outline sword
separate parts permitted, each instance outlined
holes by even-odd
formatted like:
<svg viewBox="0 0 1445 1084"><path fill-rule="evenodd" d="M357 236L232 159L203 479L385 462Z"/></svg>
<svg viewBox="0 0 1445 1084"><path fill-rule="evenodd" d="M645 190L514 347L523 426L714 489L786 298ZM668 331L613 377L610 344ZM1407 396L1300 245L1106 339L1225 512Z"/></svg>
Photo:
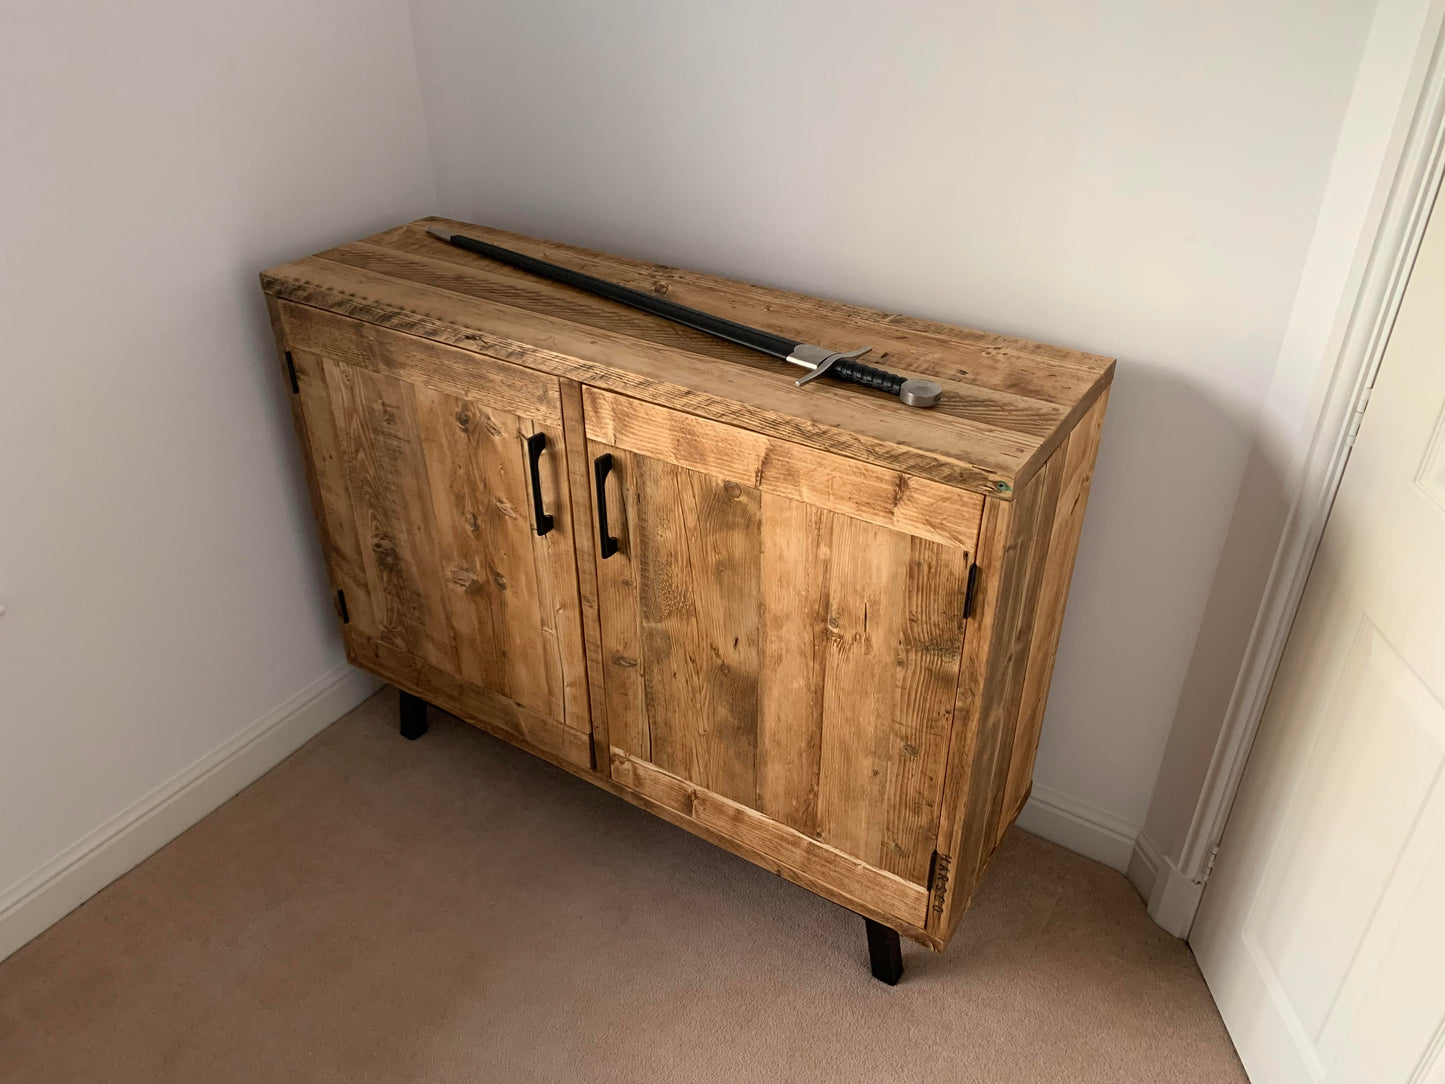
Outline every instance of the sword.
<svg viewBox="0 0 1445 1084"><path fill-rule="evenodd" d="M454 246L522 270L652 314L809 370L795 382L799 388L822 376L887 392L908 406L924 408L935 406L941 395L941 384L931 380L904 377L855 360L871 350L870 346L842 353L794 340L723 318L643 292L442 228L428 226L427 233Z"/></svg>

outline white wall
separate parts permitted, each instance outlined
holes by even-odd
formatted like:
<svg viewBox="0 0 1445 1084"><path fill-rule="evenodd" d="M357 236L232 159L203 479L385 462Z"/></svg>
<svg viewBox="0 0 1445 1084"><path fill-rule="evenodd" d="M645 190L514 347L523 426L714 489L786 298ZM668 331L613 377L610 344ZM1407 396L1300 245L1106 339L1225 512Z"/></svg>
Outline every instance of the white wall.
<svg viewBox="0 0 1445 1084"><path fill-rule="evenodd" d="M1373 5L1369 0L1203 4L1020 2L858 3L752 0L710 5L638 0L472 4L454 0L412 0L413 25L442 211L457 217L1118 356L1120 361L1040 752L1031 823L1065 835L1072 815L1116 838L1099 856L1122 866L1146 812L1252 444L1252 429L1280 348Z"/></svg>
<svg viewBox="0 0 1445 1084"><path fill-rule="evenodd" d="M1372 3L1175 5L1062 3L810 4L796 0L705 5L645 0L466 3L388 0L194 4L144 0L126 5L9 3L0 14L0 217L0 605L0 916L85 844L336 674L341 660L255 274L260 267L436 209L581 243L1117 355L1121 360L1039 762L1033 824L1095 847L1101 826L1125 848L1144 815L1187 673L1211 631L1206 599L1230 578L1224 542L1264 532L1232 513L1309 241ZM1250 485L1269 491L1274 465L1256 449Z"/></svg>
<svg viewBox="0 0 1445 1084"><path fill-rule="evenodd" d="M0 839L0 916L71 848L336 669L342 660L256 274L264 267L432 210L435 201L406 10L401 0L46 3L5 3L0 19L0 237L0 604Z"/></svg>

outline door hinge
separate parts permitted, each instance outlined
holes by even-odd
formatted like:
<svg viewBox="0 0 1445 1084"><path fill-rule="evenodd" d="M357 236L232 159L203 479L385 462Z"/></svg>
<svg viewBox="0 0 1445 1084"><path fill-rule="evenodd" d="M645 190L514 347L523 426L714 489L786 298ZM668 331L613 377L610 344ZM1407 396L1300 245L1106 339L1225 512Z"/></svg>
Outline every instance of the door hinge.
<svg viewBox="0 0 1445 1084"><path fill-rule="evenodd" d="M344 590L338 589L336 593L337 604L337 608L343 624L349 624L349 613L344 594Z"/></svg>
<svg viewBox="0 0 1445 1084"><path fill-rule="evenodd" d="M1220 848L1220 844L1215 844L1209 853L1199 883L1202 884L1208 881L1214 867Z"/></svg>
<svg viewBox="0 0 1445 1084"><path fill-rule="evenodd" d="M1359 402L1350 419L1346 442L1347 448L1352 448L1355 442L1363 420L1364 415L1369 403L1373 388L1367 386L1363 391Z"/></svg>
<svg viewBox="0 0 1445 1084"><path fill-rule="evenodd" d="M299 393L299 385L298 378L291 351L287 350L284 354L291 387L293 393Z"/></svg>
<svg viewBox="0 0 1445 1084"><path fill-rule="evenodd" d="M972 617L976 590L976 586L979 568L976 564L971 564L968 573L965 596L963 604L963 618L966 620Z"/></svg>

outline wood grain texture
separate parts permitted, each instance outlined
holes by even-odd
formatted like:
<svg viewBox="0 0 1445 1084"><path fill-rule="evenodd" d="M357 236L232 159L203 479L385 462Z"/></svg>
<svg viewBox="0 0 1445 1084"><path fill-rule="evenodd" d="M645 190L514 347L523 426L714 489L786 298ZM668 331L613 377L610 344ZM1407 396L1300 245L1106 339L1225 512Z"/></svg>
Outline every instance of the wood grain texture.
<svg viewBox="0 0 1445 1084"><path fill-rule="evenodd" d="M526 403L536 417L524 417L459 395L452 376L440 386L393 377L385 366L337 361L332 354L354 358L358 349L401 356L412 348L343 328L327 339L339 317L312 326L308 343L326 354L292 347L306 444L322 511L331 577L346 594L350 621L343 632L378 642L588 735L591 722L568 468L558 389L538 391L536 383L552 379L524 371L522 393L502 400ZM537 468L544 503L555 523L545 537L535 532L525 440L537 432L548 438ZM486 394L494 381L511 375L486 372L489 360L473 358L467 363L484 375L465 394ZM284 310L279 314L284 330L292 327Z"/></svg>
<svg viewBox="0 0 1445 1084"><path fill-rule="evenodd" d="M772 600L760 625L760 695L758 729L757 807L763 813L811 837L821 833L818 811L828 654L829 576L823 573L831 567L834 518L823 509L763 491L760 503L762 517L769 527L761 539L761 576L764 600Z"/></svg>
<svg viewBox="0 0 1445 1084"><path fill-rule="evenodd" d="M729 839L768 856L794 870L803 871L898 921L921 927L926 913L927 890L883 871L775 821L750 808L614 749L612 777L618 784L666 806Z"/></svg>
<svg viewBox="0 0 1445 1084"><path fill-rule="evenodd" d="M984 499L974 493L859 462L588 387L583 392L589 435L594 440L886 527L954 545L971 546L977 534Z"/></svg>
<svg viewBox="0 0 1445 1084"><path fill-rule="evenodd" d="M940 408L914 411L883 395L822 382L801 390L768 358L479 258L425 236L424 220L264 273L279 356L290 350L299 389L291 400L332 587L347 594L347 655L359 665L729 850L937 949L950 939L1004 830L1026 800L1112 372L1108 359L691 273L471 226L466 233L798 339L838 347L872 344L871 362L944 384ZM555 528L535 534L525 440L545 434L538 483ZM618 553L601 558L593 462L612 456L605 498ZM980 566L972 618L963 615L972 562Z"/></svg>
<svg viewBox="0 0 1445 1084"><path fill-rule="evenodd" d="M649 264L448 220L431 218L265 272L262 284L275 296L444 343L453 344L706 417L777 434L800 443L1006 499L1039 468L1113 376L1109 359ZM785 369L758 355L453 248L424 234L431 223L450 225L466 233L805 341L844 348L866 343L875 347L869 360L912 375L932 376L945 386L944 399L933 411L911 410L885 395L823 381L804 389L793 388Z"/></svg>
<svg viewBox="0 0 1445 1084"><path fill-rule="evenodd" d="M557 380L531 370L442 345L308 307L282 302L280 308L287 341L293 349L321 353L335 362L439 390L455 396L487 403L491 408L526 418L555 422L560 421L560 406Z"/></svg>
<svg viewBox="0 0 1445 1084"><path fill-rule="evenodd" d="M467 682L449 672L383 642L353 635L347 638L348 660L401 688L479 727L552 761L578 769L592 769L591 735L546 717L492 691Z"/></svg>
<svg viewBox="0 0 1445 1084"><path fill-rule="evenodd" d="M653 764L748 806L755 803L758 702L758 626L761 612L759 491L647 457L633 456L634 561L637 574L644 691Z"/></svg>
<svg viewBox="0 0 1445 1084"><path fill-rule="evenodd" d="M922 886L927 880L938 823L946 755L964 633L963 604L972 546L947 545L612 445L589 442L589 456L612 454L614 467L607 503L621 540L619 553L599 562L608 726L614 748L874 866ZM789 452L779 446L766 461L786 463ZM584 396L588 426L593 422L592 398Z"/></svg>
<svg viewBox="0 0 1445 1084"><path fill-rule="evenodd" d="M564 441L561 453L565 460L572 525L571 535L577 572L578 598L581 613L589 712L595 749L603 751L597 758L596 769L605 775L611 770L606 752L610 747L607 723L605 680L599 612L599 586L594 546L594 526L593 484L586 452L581 386L574 381L563 380L559 382Z"/></svg>
<svg viewBox="0 0 1445 1084"><path fill-rule="evenodd" d="M602 665L601 670L606 721L611 744L645 760L651 757L650 725L641 669L643 656L638 567L634 550L636 473L629 453L588 440L586 467L595 494L594 463L602 456L611 454L614 466L606 482L608 530L618 541L618 550L603 560L598 542L600 529L594 520L593 557L597 568Z"/></svg>
<svg viewBox="0 0 1445 1084"><path fill-rule="evenodd" d="M1108 395L1107 389L1073 430L1065 446L1054 454L1062 460L1061 486L1050 528L1046 561L1032 625L1027 668L1022 685L1016 735L1000 808L1001 813L995 846L1028 797L1049 690L1093 472Z"/></svg>
<svg viewBox="0 0 1445 1084"><path fill-rule="evenodd" d="M989 501L980 535L978 563L985 570L975 601L975 616L963 655L938 840L939 862L929 914L929 931L944 941L951 936L1008 825L1016 818L1028 796L1039 733L1106 402L1102 397L1014 502Z"/></svg>

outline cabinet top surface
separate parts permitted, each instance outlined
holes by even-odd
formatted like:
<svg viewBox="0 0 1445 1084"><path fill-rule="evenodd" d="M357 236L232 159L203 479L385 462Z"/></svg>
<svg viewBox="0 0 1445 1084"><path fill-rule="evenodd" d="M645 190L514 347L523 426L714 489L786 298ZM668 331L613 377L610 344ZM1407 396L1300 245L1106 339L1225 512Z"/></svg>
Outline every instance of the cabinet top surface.
<svg viewBox="0 0 1445 1084"><path fill-rule="evenodd" d="M1108 358L791 293L442 218L427 218L269 270L260 277L267 293L745 427L1006 499L1033 474L1113 378L1114 362ZM823 380L796 389L797 369L738 346L457 249L424 233L427 225L445 225L466 234L800 341L840 350L872 346L864 361L905 375L935 378L945 389L939 405L927 411L908 407L883 393Z"/></svg>

